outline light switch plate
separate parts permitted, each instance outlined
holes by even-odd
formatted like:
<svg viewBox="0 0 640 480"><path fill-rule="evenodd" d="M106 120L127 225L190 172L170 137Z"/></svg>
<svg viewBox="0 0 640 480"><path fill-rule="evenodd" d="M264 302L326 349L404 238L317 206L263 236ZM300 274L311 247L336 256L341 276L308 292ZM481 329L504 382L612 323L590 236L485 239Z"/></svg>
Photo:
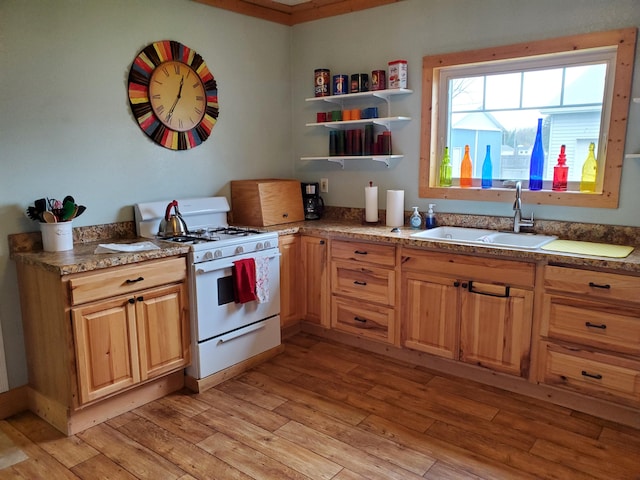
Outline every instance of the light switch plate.
<svg viewBox="0 0 640 480"><path fill-rule="evenodd" d="M323 193L328 193L328 178L321 178L320 181L320 192Z"/></svg>

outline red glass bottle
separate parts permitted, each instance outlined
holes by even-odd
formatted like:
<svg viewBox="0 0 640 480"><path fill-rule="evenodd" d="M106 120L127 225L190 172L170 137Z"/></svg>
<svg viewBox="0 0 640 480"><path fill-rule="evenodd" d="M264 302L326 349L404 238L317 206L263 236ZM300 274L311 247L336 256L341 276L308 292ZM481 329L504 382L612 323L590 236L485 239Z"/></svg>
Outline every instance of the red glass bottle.
<svg viewBox="0 0 640 480"><path fill-rule="evenodd" d="M558 158L558 162L556 166L554 166L554 173L552 187L553 191L567 191L568 165L567 167L566 163L565 145L562 145L560 151Z"/></svg>

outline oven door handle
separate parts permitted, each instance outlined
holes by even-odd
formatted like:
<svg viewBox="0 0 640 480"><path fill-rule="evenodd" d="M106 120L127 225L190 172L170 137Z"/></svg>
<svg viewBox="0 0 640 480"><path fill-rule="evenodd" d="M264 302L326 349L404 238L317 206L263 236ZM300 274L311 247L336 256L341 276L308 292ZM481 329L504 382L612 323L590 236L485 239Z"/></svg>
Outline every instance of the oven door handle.
<svg viewBox="0 0 640 480"><path fill-rule="evenodd" d="M195 271L196 274L202 274L209 273L213 271L222 270L228 268L232 268L234 265L232 261L223 261L224 263L214 260L197 264ZM269 260L277 258L281 256L281 252L276 254L270 255L268 257ZM258 258L262 256L258 255L253 258Z"/></svg>
<svg viewBox="0 0 640 480"><path fill-rule="evenodd" d="M236 331L230 333L225 335L220 336L217 343L220 345L248 334L265 327L265 323L261 321L261 323Z"/></svg>

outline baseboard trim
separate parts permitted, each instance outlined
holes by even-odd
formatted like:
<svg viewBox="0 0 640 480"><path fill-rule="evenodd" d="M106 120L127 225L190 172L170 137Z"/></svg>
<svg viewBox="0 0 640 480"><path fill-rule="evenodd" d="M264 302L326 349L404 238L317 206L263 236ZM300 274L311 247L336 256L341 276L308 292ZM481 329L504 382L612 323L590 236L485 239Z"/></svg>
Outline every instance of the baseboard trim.
<svg viewBox="0 0 640 480"><path fill-rule="evenodd" d="M6 391L0 394L0 419L4 419L29 409L28 402L28 393L29 387L26 385Z"/></svg>

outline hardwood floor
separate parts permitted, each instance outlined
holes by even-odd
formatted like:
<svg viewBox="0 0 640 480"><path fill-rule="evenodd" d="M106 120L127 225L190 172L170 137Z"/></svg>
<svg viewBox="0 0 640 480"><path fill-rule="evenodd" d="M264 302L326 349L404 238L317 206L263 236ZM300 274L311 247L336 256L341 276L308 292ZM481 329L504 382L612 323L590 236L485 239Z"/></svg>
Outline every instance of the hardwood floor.
<svg viewBox="0 0 640 480"><path fill-rule="evenodd" d="M475 479L640 479L640 431L532 399L431 372L424 369L307 335L300 334L287 340L285 352L256 368L198 395L185 391L161 399L67 438L28 411L0 422L0 432L29 458L0 470L0 479L253 479Z"/></svg>

